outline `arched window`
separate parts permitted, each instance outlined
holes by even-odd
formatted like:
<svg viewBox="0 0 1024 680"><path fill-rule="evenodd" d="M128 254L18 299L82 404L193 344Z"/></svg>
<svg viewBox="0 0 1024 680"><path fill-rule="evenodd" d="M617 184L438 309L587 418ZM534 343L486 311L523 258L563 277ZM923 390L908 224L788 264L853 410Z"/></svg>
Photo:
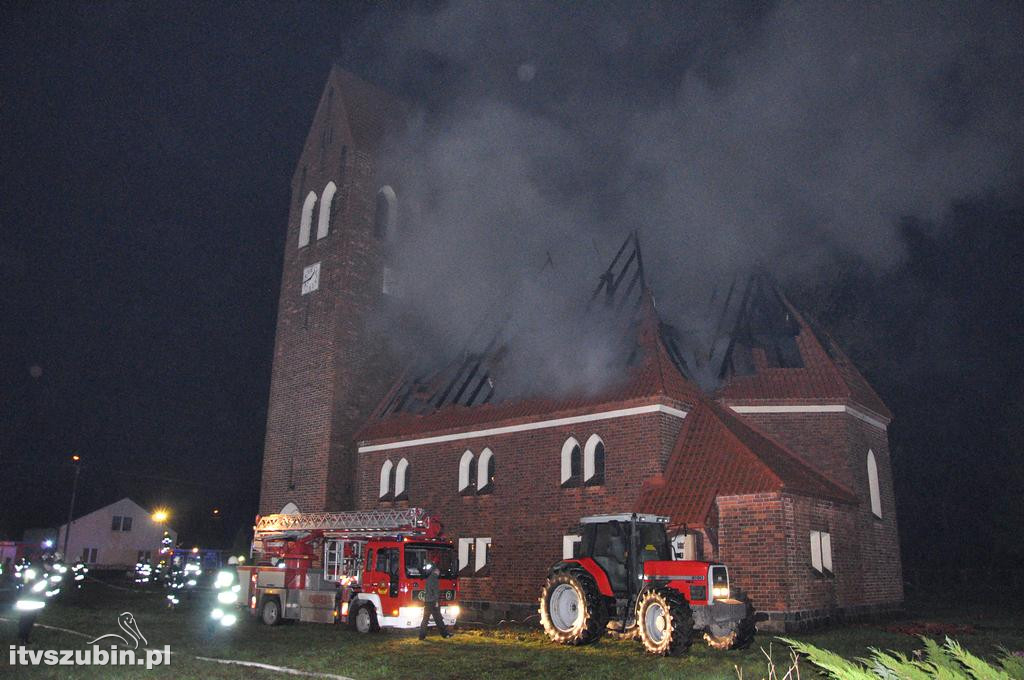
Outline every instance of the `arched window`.
<svg viewBox="0 0 1024 680"><path fill-rule="evenodd" d="M563 445L561 453L561 484L564 488L578 485L580 480L581 464L581 448L576 438L570 437Z"/></svg>
<svg viewBox="0 0 1024 680"><path fill-rule="evenodd" d="M876 460L873 451L869 450L867 456L867 468L871 510L876 517L881 518L882 514L878 476Z"/></svg>
<svg viewBox="0 0 1024 680"><path fill-rule="evenodd" d="M319 217L316 236L318 240L324 238L328 233L330 225L331 212L333 199L337 190L336 184L331 180L323 190L320 201L320 206Z"/></svg>
<svg viewBox="0 0 1024 680"><path fill-rule="evenodd" d="M474 481L475 483L475 473L474 456L472 452L467 449L461 457L459 465L459 492L464 495L475 493Z"/></svg>
<svg viewBox="0 0 1024 680"><path fill-rule="evenodd" d="M604 483L605 461L605 450L604 443L598 435L593 434L587 441L584 451L584 473L583 477L585 485L600 485Z"/></svg>
<svg viewBox="0 0 1024 680"><path fill-rule="evenodd" d="M393 238L397 215L397 197L392 187L385 185L377 192L374 226L374 234L378 239L387 240Z"/></svg>
<svg viewBox="0 0 1024 680"><path fill-rule="evenodd" d="M293 502L289 502L282 508L279 514L299 514L300 512L298 506Z"/></svg>
<svg viewBox="0 0 1024 680"><path fill-rule="evenodd" d="M485 448L480 455L477 466L478 467L477 484L476 486L478 494L491 493L494 487L494 458L493 453L489 448Z"/></svg>
<svg viewBox="0 0 1024 680"><path fill-rule="evenodd" d="M402 458L399 462L396 467L394 496L395 500L406 500L408 497L407 493L408 487L408 470L409 464L406 458Z"/></svg>
<svg viewBox="0 0 1024 680"><path fill-rule="evenodd" d="M307 196L303 204L300 220L300 229L298 245L299 249L309 244L311 227L317 197L316 193L311 191Z"/></svg>
<svg viewBox="0 0 1024 680"><path fill-rule="evenodd" d="M391 496L391 474L393 466L392 462L388 459L382 465L380 474L379 491L379 500L390 500Z"/></svg>

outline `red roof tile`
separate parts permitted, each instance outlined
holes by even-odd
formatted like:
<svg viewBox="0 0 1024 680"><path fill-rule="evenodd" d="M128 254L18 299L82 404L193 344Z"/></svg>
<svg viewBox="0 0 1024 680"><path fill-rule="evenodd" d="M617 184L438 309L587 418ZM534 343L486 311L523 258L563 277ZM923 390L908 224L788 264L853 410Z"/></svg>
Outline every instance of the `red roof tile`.
<svg viewBox="0 0 1024 680"><path fill-rule="evenodd" d="M669 516L673 525L703 526L716 496L772 492L787 492L846 502L856 502L856 497L848 490L833 482L801 460L783 446L724 407L703 399L684 421L663 479L645 488L640 501L640 510Z"/></svg>

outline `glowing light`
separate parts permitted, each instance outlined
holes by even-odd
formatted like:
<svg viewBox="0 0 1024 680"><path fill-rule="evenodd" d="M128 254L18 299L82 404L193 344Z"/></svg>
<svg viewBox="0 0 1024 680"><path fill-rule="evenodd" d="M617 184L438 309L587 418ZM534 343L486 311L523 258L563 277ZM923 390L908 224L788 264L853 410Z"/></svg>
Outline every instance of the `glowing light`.
<svg viewBox="0 0 1024 680"><path fill-rule="evenodd" d="M169 518L169 510L162 508L156 509L151 516L152 520L157 523L161 523L166 522Z"/></svg>
<svg viewBox="0 0 1024 680"><path fill-rule="evenodd" d="M31 592L39 592L45 589L47 585L47 580L41 580L32 585Z"/></svg>
<svg viewBox="0 0 1024 680"><path fill-rule="evenodd" d="M233 614L228 614L223 616L220 621L222 626L229 627L235 624L238 618Z"/></svg>
<svg viewBox="0 0 1024 680"><path fill-rule="evenodd" d="M76 463L80 461L81 459L79 455L75 454L71 456L71 460Z"/></svg>
<svg viewBox="0 0 1024 680"><path fill-rule="evenodd" d="M219 571L215 581L215 588L223 588L231 585L234 581L235 575L229 571Z"/></svg>
<svg viewBox="0 0 1024 680"><path fill-rule="evenodd" d="M15 605L16 609L23 611L39 610L45 606L45 602L33 600L20 600Z"/></svg>
<svg viewBox="0 0 1024 680"><path fill-rule="evenodd" d="M211 613L211 618L218 620L224 616L224 611L219 608L214 608Z"/></svg>
<svg viewBox="0 0 1024 680"><path fill-rule="evenodd" d="M47 539L42 542L42 547L47 549L53 547L54 543L52 539Z"/></svg>
<svg viewBox="0 0 1024 680"><path fill-rule="evenodd" d="M196 546L192 548L191 552L194 554L195 554L199 552L199 550L198 546Z"/></svg>
<svg viewBox="0 0 1024 680"><path fill-rule="evenodd" d="M712 588L712 594L713 598L728 598L730 594L729 586L716 586Z"/></svg>
<svg viewBox="0 0 1024 680"><path fill-rule="evenodd" d="M226 604L232 604L237 602L238 598L237 593L232 592L228 591L224 591L217 594L219 595L217 597L219 603Z"/></svg>

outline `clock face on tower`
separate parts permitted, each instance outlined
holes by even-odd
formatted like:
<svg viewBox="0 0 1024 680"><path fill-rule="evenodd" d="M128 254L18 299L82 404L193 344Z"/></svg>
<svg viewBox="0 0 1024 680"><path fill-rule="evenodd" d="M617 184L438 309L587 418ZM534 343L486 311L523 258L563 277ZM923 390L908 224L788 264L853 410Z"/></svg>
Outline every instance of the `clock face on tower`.
<svg viewBox="0 0 1024 680"><path fill-rule="evenodd" d="M301 294L304 295L316 291L319 285L320 267L320 261L304 268L302 277Z"/></svg>

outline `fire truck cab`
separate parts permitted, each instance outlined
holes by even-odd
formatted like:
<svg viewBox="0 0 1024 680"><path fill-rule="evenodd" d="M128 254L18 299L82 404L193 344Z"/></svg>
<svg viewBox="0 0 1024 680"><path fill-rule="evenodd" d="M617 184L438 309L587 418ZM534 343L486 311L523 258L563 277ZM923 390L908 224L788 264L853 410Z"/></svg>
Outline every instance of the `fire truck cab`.
<svg viewBox="0 0 1024 680"><path fill-rule="evenodd" d="M447 626L455 624L459 615L457 578L453 543L441 536L441 524L418 508L405 509L269 515L257 518L252 549L252 565L239 567L239 582L248 587L245 600L251 614L270 626L289 620L346 624L365 634L383 628L418 628L422 619L425 582L424 566L428 561L440 571L441 612Z"/></svg>

